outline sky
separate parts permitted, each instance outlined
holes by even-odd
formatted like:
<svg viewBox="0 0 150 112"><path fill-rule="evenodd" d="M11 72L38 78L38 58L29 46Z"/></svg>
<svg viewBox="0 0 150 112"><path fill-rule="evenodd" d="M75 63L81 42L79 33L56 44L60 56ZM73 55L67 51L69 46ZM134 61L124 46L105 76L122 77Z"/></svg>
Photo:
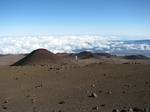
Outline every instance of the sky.
<svg viewBox="0 0 150 112"><path fill-rule="evenodd" d="M144 36L150 36L150 0L0 0L0 35L33 35L66 34L105 34L121 35Z"/></svg>

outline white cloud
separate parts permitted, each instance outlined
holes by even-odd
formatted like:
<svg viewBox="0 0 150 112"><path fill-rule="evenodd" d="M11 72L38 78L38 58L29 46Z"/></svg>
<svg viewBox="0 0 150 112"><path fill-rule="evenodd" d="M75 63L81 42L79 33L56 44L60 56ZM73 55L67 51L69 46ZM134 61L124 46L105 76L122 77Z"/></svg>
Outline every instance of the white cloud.
<svg viewBox="0 0 150 112"><path fill-rule="evenodd" d="M20 53L28 53L36 49L41 48L45 48L55 53L62 52L67 52L67 53L85 50L92 51L102 51L107 52L120 51L129 50L127 51L134 50L147 50L149 53L150 51L150 41L145 42L142 41L137 43L137 42L132 41L128 42L122 41L118 41L115 39L121 38L116 36L111 36L106 38L106 36L90 35L77 35L79 36L73 35L69 36L65 35L63 36L25 36L7 37L0 37L0 54L6 54L11 53L15 54Z"/></svg>

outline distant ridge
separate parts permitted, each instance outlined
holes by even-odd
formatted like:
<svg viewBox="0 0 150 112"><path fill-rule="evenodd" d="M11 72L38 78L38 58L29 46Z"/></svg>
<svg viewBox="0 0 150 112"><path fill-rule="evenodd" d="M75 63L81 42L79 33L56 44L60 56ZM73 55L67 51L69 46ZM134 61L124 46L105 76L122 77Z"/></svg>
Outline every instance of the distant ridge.
<svg viewBox="0 0 150 112"><path fill-rule="evenodd" d="M29 65L38 64L51 63L55 63L59 61L60 59L60 57L55 54L54 54L51 52L45 49L39 49L32 51L32 52L22 59L12 65L13 66L18 66Z"/></svg>
<svg viewBox="0 0 150 112"><path fill-rule="evenodd" d="M94 58L94 54L92 52L86 51L81 52L76 54L77 55L79 59L83 59Z"/></svg>
<svg viewBox="0 0 150 112"><path fill-rule="evenodd" d="M143 55L128 55L123 57L126 59L133 59L131 60L138 59L149 59L149 58Z"/></svg>
<svg viewBox="0 0 150 112"><path fill-rule="evenodd" d="M115 56L108 53L93 53L88 51L84 51L76 54L74 55L78 56L79 59L83 59L94 58L99 58L104 57L109 58Z"/></svg>
<svg viewBox="0 0 150 112"><path fill-rule="evenodd" d="M112 55L108 53L95 53L93 54L97 57L108 57L106 58L114 57L116 55Z"/></svg>
<svg viewBox="0 0 150 112"><path fill-rule="evenodd" d="M113 57L117 57L117 56L109 54L110 53L93 53L88 51L84 51L79 53L69 53L71 54L65 53L59 53L55 54L45 49L37 49L26 55L25 56L25 57L13 64L10 66L19 66L30 65L34 65L47 64L62 63L60 62L64 63L64 61L67 62L73 60L75 60L76 55L78 58L79 59L87 59L91 58L100 59L102 57L110 58ZM149 59L149 58L143 55L126 55L128 56L124 56L121 58L128 59L132 59L130 60L139 59Z"/></svg>

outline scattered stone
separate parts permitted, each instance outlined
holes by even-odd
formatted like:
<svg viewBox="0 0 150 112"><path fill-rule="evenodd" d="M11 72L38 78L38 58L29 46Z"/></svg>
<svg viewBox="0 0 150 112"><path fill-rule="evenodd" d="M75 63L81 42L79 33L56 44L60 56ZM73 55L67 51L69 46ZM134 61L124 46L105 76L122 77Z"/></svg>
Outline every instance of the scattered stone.
<svg viewBox="0 0 150 112"><path fill-rule="evenodd" d="M95 86L95 84L93 84L90 86L94 88Z"/></svg>
<svg viewBox="0 0 150 112"><path fill-rule="evenodd" d="M144 112L149 112L149 109L148 108L144 108Z"/></svg>
<svg viewBox="0 0 150 112"><path fill-rule="evenodd" d="M65 104L65 101L60 101L59 104Z"/></svg>
<svg viewBox="0 0 150 112"><path fill-rule="evenodd" d="M145 112L143 110L137 107L135 107L134 106L133 111L138 112Z"/></svg>
<svg viewBox="0 0 150 112"><path fill-rule="evenodd" d="M148 84L148 81L146 81L145 84Z"/></svg>
<svg viewBox="0 0 150 112"><path fill-rule="evenodd" d="M119 112L127 112L127 110L123 109Z"/></svg>
<svg viewBox="0 0 150 112"><path fill-rule="evenodd" d="M32 97L30 95L26 95L27 98Z"/></svg>
<svg viewBox="0 0 150 112"><path fill-rule="evenodd" d="M16 77L15 80L18 80L20 78Z"/></svg>
<svg viewBox="0 0 150 112"><path fill-rule="evenodd" d="M108 94L112 94L112 91L110 90L105 92Z"/></svg>
<svg viewBox="0 0 150 112"><path fill-rule="evenodd" d="M124 94L127 92L123 91L121 92Z"/></svg>
<svg viewBox="0 0 150 112"><path fill-rule="evenodd" d="M62 112L62 110L58 110L58 112Z"/></svg>
<svg viewBox="0 0 150 112"><path fill-rule="evenodd" d="M32 98L30 100L32 104L36 103L36 100Z"/></svg>
<svg viewBox="0 0 150 112"><path fill-rule="evenodd" d="M91 93L93 94L89 95L89 97L96 98L98 97L96 93Z"/></svg>
<svg viewBox="0 0 150 112"><path fill-rule="evenodd" d="M117 109L113 109L112 112L119 112L119 110Z"/></svg>
<svg viewBox="0 0 150 112"><path fill-rule="evenodd" d="M124 109L126 109L126 106L123 106Z"/></svg>
<svg viewBox="0 0 150 112"><path fill-rule="evenodd" d="M43 66L42 67L46 65L42 64L39 66Z"/></svg>
<svg viewBox="0 0 150 112"><path fill-rule="evenodd" d="M128 88L131 86L127 84L123 85L126 86Z"/></svg>
<svg viewBox="0 0 150 112"><path fill-rule="evenodd" d="M128 112L133 112L133 109L131 108L129 108Z"/></svg>
<svg viewBox="0 0 150 112"><path fill-rule="evenodd" d="M101 104L101 107L104 107L105 105L106 104Z"/></svg>
<svg viewBox="0 0 150 112"><path fill-rule="evenodd" d="M124 62L126 63L122 63L125 64L131 64L128 62Z"/></svg>
<svg viewBox="0 0 150 112"><path fill-rule="evenodd" d="M106 76L105 72L103 75L104 76Z"/></svg>
<svg viewBox="0 0 150 112"><path fill-rule="evenodd" d="M8 103L8 100L6 100L5 99L4 104Z"/></svg>
<svg viewBox="0 0 150 112"><path fill-rule="evenodd" d="M36 84L35 88L42 88L43 85L41 84L37 85Z"/></svg>
<svg viewBox="0 0 150 112"><path fill-rule="evenodd" d="M54 68L51 67L48 69L52 70Z"/></svg>
<svg viewBox="0 0 150 112"><path fill-rule="evenodd" d="M8 108L5 106L3 106L3 109L6 110Z"/></svg>
<svg viewBox="0 0 150 112"><path fill-rule="evenodd" d="M102 90L99 90L99 93L102 93Z"/></svg>
<svg viewBox="0 0 150 112"><path fill-rule="evenodd" d="M93 110L98 110L98 106L96 106L91 109Z"/></svg>

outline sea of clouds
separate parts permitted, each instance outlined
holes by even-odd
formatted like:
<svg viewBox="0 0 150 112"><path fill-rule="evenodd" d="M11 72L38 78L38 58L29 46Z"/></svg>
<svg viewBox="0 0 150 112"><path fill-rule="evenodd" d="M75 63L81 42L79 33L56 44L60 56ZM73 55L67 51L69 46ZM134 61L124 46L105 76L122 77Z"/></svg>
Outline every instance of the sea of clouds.
<svg viewBox="0 0 150 112"><path fill-rule="evenodd" d="M55 35L51 36L4 36L6 37L2 36L0 38L0 54L13 54L24 53L28 53L36 49L40 48L44 48L50 50L51 52L58 53L62 53L66 52L67 53L71 53L78 52L86 50L86 51L99 52L104 52L111 53L115 54L115 52L117 53L130 52L128 53L135 52L135 53L140 52L149 53L150 55L150 40L135 40L137 41L132 40L124 41L125 40L120 40L119 37L113 36L108 36L110 37L105 36L93 35Z"/></svg>

